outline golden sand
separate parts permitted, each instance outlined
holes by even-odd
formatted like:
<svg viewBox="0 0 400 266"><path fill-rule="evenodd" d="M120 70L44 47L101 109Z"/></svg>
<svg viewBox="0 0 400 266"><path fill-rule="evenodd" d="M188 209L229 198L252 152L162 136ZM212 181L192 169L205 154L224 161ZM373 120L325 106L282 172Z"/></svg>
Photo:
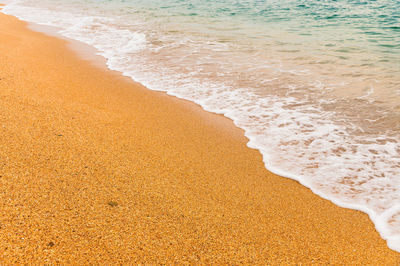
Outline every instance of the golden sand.
<svg viewBox="0 0 400 266"><path fill-rule="evenodd" d="M113 264L118 263L212 263L305 264L315 263L396 265L400 263L400 254L388 249L365 214L356 211L340 208L314 194L294 181L271 174L265 169L259 152L246 147L247 141L242 132L224 117L204 112L197 105L146 89L115 72L106 70L80 58L69 49L66 41L28 30L25 23L3 13L0 17L0 264L25 263Z"/></svg>

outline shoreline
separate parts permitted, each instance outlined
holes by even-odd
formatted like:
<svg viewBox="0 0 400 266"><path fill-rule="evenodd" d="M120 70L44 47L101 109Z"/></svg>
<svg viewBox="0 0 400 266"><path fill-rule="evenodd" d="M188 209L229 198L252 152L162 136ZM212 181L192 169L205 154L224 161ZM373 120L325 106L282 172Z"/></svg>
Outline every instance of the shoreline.
<svg viewBox="0 0 400 266"><path fill-rule="evenodd" d="M224 116L208 113L193 103L149 90L114 71L102 69L80 58L69 49L66 41L28 30L26 24L12 17L0 13L0 58L4 63L0 85L2 131L1 156L7 160L0 168L1 182L2 213L0 234L4 236L0 249L7 250L0 258L4 262L106 262L159 262L302 263L376 263L395 264L400 262L400 255L386 246L366 214L338 207L316 195L295 181L277 176L267 171L258 152L247 147L243 132Z"/></svg>

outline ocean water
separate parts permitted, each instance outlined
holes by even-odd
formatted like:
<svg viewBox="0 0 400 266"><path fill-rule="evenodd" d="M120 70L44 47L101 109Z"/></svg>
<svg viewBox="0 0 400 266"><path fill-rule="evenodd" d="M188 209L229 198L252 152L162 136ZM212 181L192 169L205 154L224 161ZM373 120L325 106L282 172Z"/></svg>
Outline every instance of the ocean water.
<svg viewBox="0 0 400 266"><path fill-rule="evenodd" d="M57 27L62 35L88 44L96 48L99 54L106 57L108 68L119 71L153 90L159 90L200 104L205 110L222 114L232 119L237 126L244 129L249 140L248 146L262 152L266 168L280 175L297 180L317 194L341 206L367 212L382 237L386 239L389 247L400 252L400 2L391 0L212 0L21 0L11 0L2 12L13 15L30 22Z"/></svg>

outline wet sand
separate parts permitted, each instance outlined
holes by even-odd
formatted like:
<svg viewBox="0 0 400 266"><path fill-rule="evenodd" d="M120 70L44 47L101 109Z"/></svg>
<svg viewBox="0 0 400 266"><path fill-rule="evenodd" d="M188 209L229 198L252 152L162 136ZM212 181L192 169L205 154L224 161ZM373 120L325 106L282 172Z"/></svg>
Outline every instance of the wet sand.
<svg viewBox="0 0 400 266"><path fill-rule="evenodd" d="M224 117L206 112L192 103L149 90L114 72L82 58L69 48L67 41L28 30L26 23L0 13L0 264L19 263L50 264L185 263L321 264L396 265L400 264L400 254L389 249L374 228L367 215L356 211L341 208L315 195L308 189L294 181L274 175L266 170L259 152L246 147L247 140L240 129Z"/></svg>

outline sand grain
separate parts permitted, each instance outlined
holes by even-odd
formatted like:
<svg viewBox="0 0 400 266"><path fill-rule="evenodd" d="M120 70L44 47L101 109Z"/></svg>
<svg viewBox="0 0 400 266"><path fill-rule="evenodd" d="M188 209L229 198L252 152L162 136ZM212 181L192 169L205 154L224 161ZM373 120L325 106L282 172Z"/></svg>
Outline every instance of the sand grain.
<svg viewBox="0 0 400 266"><path fill-rule="evenodd" d="M226 118L205 112L194 104L146 89L115 72L100 68L80 58L67 48L66 41L28 30L25 24L10 16L0 15L0 262L5 264L14 263L72 263L76 264L141 263L169 263L174 262L288 264L311 263L396 265L400 263L399 254L387 248L385 241L381 239L366 215L355 211L340 208L318 197L294 181L276 176L266 171L259 153L246 147L246 137Z"/></svg>

